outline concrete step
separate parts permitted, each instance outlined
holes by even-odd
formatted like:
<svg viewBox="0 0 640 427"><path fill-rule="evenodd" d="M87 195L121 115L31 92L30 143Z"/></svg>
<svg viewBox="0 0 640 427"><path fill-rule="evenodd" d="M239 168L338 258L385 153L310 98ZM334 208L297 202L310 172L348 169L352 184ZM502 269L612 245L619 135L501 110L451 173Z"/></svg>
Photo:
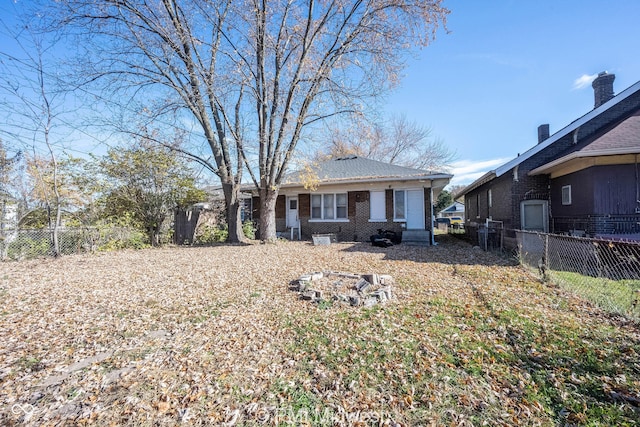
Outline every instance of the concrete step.
<svg viewBox="0 0 640 427"><path fill-rule="evenodd" d="M430 231L426 230L404 230L402 234L402 243L411 246L429 246L431 243L431 238Z"/></svg>

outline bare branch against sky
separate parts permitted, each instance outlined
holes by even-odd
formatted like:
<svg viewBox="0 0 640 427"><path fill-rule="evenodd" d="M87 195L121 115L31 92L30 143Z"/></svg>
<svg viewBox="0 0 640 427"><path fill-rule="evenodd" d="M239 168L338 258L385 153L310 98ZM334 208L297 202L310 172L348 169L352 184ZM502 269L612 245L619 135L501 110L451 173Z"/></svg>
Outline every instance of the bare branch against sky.
<svg viewBox="0 0 640 427"><path fill-rule="evenodd" d="M132 132L139 132L140 124L157 127L193 128L190 144L180 148L195 158L213 165L225 193L231 242L244 239L239 222L238 199L243 173L247 171L261 194L261 238L275 238L275 200L281 183L300 141L308 137L324 119L355 112L397 84L407 51L417 46L427 46L448 15L440 0L421 2L402 0L313 0L298 2L275 0L154 0L61 0L56 2L34 2L46 28L64 31L78 55L74 84L83 90L89 90L115 110Z"/></svg>

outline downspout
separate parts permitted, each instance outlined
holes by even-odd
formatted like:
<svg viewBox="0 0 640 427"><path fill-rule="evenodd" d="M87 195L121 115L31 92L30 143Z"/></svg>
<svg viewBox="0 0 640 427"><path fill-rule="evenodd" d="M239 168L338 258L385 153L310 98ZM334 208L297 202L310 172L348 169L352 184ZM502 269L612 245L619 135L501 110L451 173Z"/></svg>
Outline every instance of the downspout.
<svg viewBox="0 0 640 427"><path fill-rule="evenodd" d="M430 236L431 234L431 244L434 246L438 244L435 242L434 233L434 228L433 219L434 215L433 202L433 180L430 180L431 183L430 188L430 215L429 219L431 231Z"/></svg>

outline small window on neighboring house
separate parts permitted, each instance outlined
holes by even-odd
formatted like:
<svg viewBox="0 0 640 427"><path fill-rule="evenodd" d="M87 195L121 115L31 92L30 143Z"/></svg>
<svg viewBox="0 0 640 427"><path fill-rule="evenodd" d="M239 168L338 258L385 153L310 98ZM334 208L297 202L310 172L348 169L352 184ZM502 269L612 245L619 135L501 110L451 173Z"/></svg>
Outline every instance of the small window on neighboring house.
<svg viewBox="0 0 640 427"><path fill-rule="evenodd" d="M491 208L492 206L492 191L490 188L487 192L488 203L488 207Z"/></svg>
<svg viewBox="0 0 640 427"><path fill-rule="evenodd" d="M562 186L562 205L571 205L572 203L571 185L564 185L566 186Z"/></svg>
<svg viewBox="0 0 640 427"><path fill-rule="evenodd" d="M476 218L480 218L480 211L479 194L481 193L477 193L475 197L476 207L475 205Z"/></svg>
<svg viewBox="0 0 640 427"><path fill-rule="evenodd" d="M385 195L385 191L370 191L370 221L386 221L386 212Z"/></svg>

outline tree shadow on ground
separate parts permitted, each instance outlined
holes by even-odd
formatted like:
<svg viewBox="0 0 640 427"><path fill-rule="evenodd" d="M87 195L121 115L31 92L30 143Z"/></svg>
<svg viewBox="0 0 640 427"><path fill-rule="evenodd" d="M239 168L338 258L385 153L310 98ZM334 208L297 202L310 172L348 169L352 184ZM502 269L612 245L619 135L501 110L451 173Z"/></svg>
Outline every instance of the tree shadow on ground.
<svg viewBox="0 0 640 427"><path fill-rule="evenodd" d="M455 237L446 234L435 236L436 246L414 246L401 243L396 245L385 248L374 246L369 242L357 242L342 251L349 252L360 252L385 255L384 260L403 260L430 263L439 263L451 265L474 265L497 266L508 266L519 265L516 257L510 254L504 254L484 251L470 244Z"/></svg>

